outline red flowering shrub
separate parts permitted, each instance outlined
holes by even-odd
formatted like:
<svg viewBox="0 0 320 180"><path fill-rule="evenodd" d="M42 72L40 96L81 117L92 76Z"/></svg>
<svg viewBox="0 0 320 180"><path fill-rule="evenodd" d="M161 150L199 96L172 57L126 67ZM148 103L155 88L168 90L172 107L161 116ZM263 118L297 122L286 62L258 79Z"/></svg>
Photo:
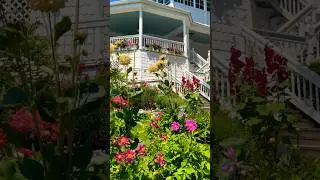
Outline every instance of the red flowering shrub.
<svg viewBox="0 0 320 180"><path fill-rule="evenodd" d="M35 137L36 131L36 124L31 113L32 112L27 111L26 107L22 107L14 114L11 117L8 122L9 127L13 129L18 132L31 135L31 137ZM56 124L52 123L48 123L44 121L40 115L38 110L36 110L36 115L35 113L36 118L39 123L39 127L40 135L41 140L48 142L54 142L56 141L59 134L58 129Z"/></svg>
<svg viewBox="0 0 320 180"><path fill-rule="evenodd" d="M2 149L6 144L7 139L5 134L1 128L0 131L0 149Z"/></svg>
<svg viewBox="0 0 320 180"><path fill-rule="evenodd" d="M190 80L183 76L182 79L182 88L184 92L186 89L186 87L189 91L194 92L198 87L199 89L200 82L201 81L194 76L193 75L192 80Z"/></svg>
<svg viewBox="0 0 320 180"><path fill-rule="evenodd" d="M26 148L21 148L17 149L18 154L24 157L30 157L35 153L31 150Z"/></svg>
<svg viewBox="0 0 320 180"><path fill-rule="evenodd" d="M267 77L270 76L272 80L276 80L276 86L284 81L288 79L287 60L283 57L277 54L273 49L267 47L264 49L265 59L264 58L266 67L260 69L256 69L254 61L251 57L246 57L244 63L240 59L241 54L240 50L231 47L231 53L229 67L229 75L228 73L230 88L230 95L234 95L236 90L237 84L236 85L237 80L240 80L241 84L246 83L251 84L255 84L261 96L266 96L268 91L268 83ZM238 76L241 79L237 79ZM270 89L275 88L271 87Z"/></svg>
<svg viewBox="0 0 320 180"><path fill-rule="evenodd" d="M129 101L125 99L121 96L116 96L110 101L113 103L117 105L118 106L124 106L124 107L128 106Z"/></svg>

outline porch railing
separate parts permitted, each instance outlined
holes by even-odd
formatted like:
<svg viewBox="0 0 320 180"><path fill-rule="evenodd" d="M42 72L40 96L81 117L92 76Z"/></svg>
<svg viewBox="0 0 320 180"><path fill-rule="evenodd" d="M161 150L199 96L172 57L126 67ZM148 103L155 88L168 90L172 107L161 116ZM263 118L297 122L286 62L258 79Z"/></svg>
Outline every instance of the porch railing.
<svg viewBox="0 0 320 180"><path fill-rule="evenodd" d="M147 49L161 52L165 52L169 54L179 55L183 55L184 53L184 43L182 42L175 41L162 38L155 37L147 35L143 35L142 38L142 46L144 46L140 49ZM119 40L123 40L128 43L129 41L132 45L133 44L138 46L139 42L139 35L126 35L128 36L123 36L111 37L110 40L111 43L114 43Z"/></svg>

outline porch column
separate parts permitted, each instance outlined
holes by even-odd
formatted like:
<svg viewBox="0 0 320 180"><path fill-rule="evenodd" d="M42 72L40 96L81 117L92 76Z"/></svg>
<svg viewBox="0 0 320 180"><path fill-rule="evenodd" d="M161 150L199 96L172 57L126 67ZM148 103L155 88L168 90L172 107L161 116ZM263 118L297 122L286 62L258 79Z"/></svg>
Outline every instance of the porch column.
<svg viewBox="0 0 320 180"><path fill-rule="evenodd" d="M189 52L188 54L189 50L189 30L186 20L183 20L183 36L184 42L183 40L184 44L184 54L187 58L189 56Z"/></svg>
<svg viewBox="0 0 320 180"><path fill-rule="evenodd" d="M143 12L141 8L139 11L139 49L142 49L143 43Z"/></svg>
<svg viewBox="0 0 320 180"><path fill-rule="evenodd" d="M196 0L193 0L193 7L196 8Z"/></svg>

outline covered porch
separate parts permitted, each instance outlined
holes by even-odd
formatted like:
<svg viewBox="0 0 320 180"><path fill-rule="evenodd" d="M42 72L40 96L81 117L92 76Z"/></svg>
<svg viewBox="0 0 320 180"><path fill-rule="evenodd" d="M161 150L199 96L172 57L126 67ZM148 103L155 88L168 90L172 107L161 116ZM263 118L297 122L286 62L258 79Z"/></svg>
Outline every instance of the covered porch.
<svg viewBox="0 0 320 180"><path fill-rule="evenodd" d="M148 12L141 11L112 14L110 18L111 39L111 43L114 43L118 40L124 40L126 43L126 49L132 49L149 50L157 52L167 53L173 55L183 56L187 58L191 56L191 49L195 49L200 54L204 57L207 57L207 52L209 49L209 34L203 33L190 28L190 24L185 20L179 20Z"/></svg>
<svg viewBox="0 0 320 180"><path fill-rule="evenodd" d="M180 56L189 57L189 29L187 23L183 21L154 14L140 10L141 11L137 11L117 14L112 14L110 18L110 28L112 33L111 42L112 44L119 40L123 40L127 43L122 45L128 49L132 49L136 48L142 50L148 50L165 53L172 54ZM172 37L173 33L179 30L180 33L181 26L182 28L182 37Z"/></svg>

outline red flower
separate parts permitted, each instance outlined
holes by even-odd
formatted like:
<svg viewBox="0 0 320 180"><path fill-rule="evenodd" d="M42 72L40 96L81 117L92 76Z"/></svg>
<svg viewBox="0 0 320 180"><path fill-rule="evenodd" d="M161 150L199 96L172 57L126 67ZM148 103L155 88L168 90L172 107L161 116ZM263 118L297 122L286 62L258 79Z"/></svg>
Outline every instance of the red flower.
<svg viewBox="0 0 320 180"><path fill-rule="evenodd" d="M78 67L77 71L78 69L77 74L80 75L81 75L85 67L86 67L84 63L80 63L79 65L78 63Z"/></svg>
<svg viewBox="0 0 320 180"><path fill-rule="evenodd" d="M130 144L130 139L128 137L124 136L120 136L117 141L117 144L120 146L125 146Z"/></svg>
<svg viewBox="0 0 320 180"><path fill-rule="evenodd" d="M124 154L120 152L116 152L118 153L115 153L114 157L117 163L119 163L119 164L123 162L124 160Z"/></svg>
<svg viewBox="0 0 320 180"><path fill-rule="evenodd" d="M128 150L124 153L126 163L127 162L128 163L132 163L135 157L135 151L130 149Z"/></svg>
<svg viewBox="0 0 320 180"><path fill-rule="evenodd" d="M1 128L0 131L0 149L2 149L6 144L7 139L5 134Z"/></svg>
<svg viewBox="0 0 320 180"><path fill-rule="evenodd" d="M25 148L20 148L18 149L17 150L18 154L20 154L24 157L30 157L35 153L29 149Z"/></svg>
<svg viewBox="0 0 320 180"><path fill-rule="evenodd" d="M42 140L49 142L56 142L59 135L59 131L57 126L56 124L52 124L43 122L40 125L40 136Z"/></svg>
<svg viewBox="0 0 320 180"><path fill-rule="evenodd" d="M200 84L200 80L194 76L192 77L192 81L193 81L196 88L198 88Z"/></svg>
<svg viewBox="0 0 320 180"><path fill-rule="evenodd" d="M139 155L144 156L146 155L146 145L144 144L138 144L138 146L136 150L136 151Z"/></svg>
<svg viewBox="0 0 320 180"><path fill-rule="evenodd" d="M164 133L162 135L161 133L161 138L164 142L165 141L168 139L168 135Z"/></svg>
<svg viewBox="0 0 320 180"><path fill-rule="evenodd" d="M126 100L121 96L116 96L110 101L112 102L119 106L128 106L128 100Z"/></svg>
<svg viewBox="0 0 320 180"><path fill-rule="evenodd" d="M160 111L159 112L155 112L156 115L163 115L165 113Z"/></svg>
<svg viewBox="0 0 320 180"><path fill-rule="evenodd" d="M159 128L159 126L157 122L153 121L151 123L150 121L150 126L154 128Z"/></svg>
<svg viewBox="0 0 320 180"><path fill-rule="evenodd" d="M157 157L155 161L157 163L162 167L164 166L166 162L164 158L164 155L162 153L158 153Z"/></svg>
<svg viewBox="0 0 320 180"><path fill-rule="evenodd" d="M159 116L155 116L153 119L153 120L158 121L160 120L160 117Z"/></svg>
<svg viewBox="0 0 320 180"><path fill-rule="evenodd" d="M31 132L35 130L35 125L34 121L32 117L32 114L28 111L27 111L25 107L24 107L20 109L12 116L11 117L8 123L9 127L10 127L15 130L22 133Z"/></svg>

